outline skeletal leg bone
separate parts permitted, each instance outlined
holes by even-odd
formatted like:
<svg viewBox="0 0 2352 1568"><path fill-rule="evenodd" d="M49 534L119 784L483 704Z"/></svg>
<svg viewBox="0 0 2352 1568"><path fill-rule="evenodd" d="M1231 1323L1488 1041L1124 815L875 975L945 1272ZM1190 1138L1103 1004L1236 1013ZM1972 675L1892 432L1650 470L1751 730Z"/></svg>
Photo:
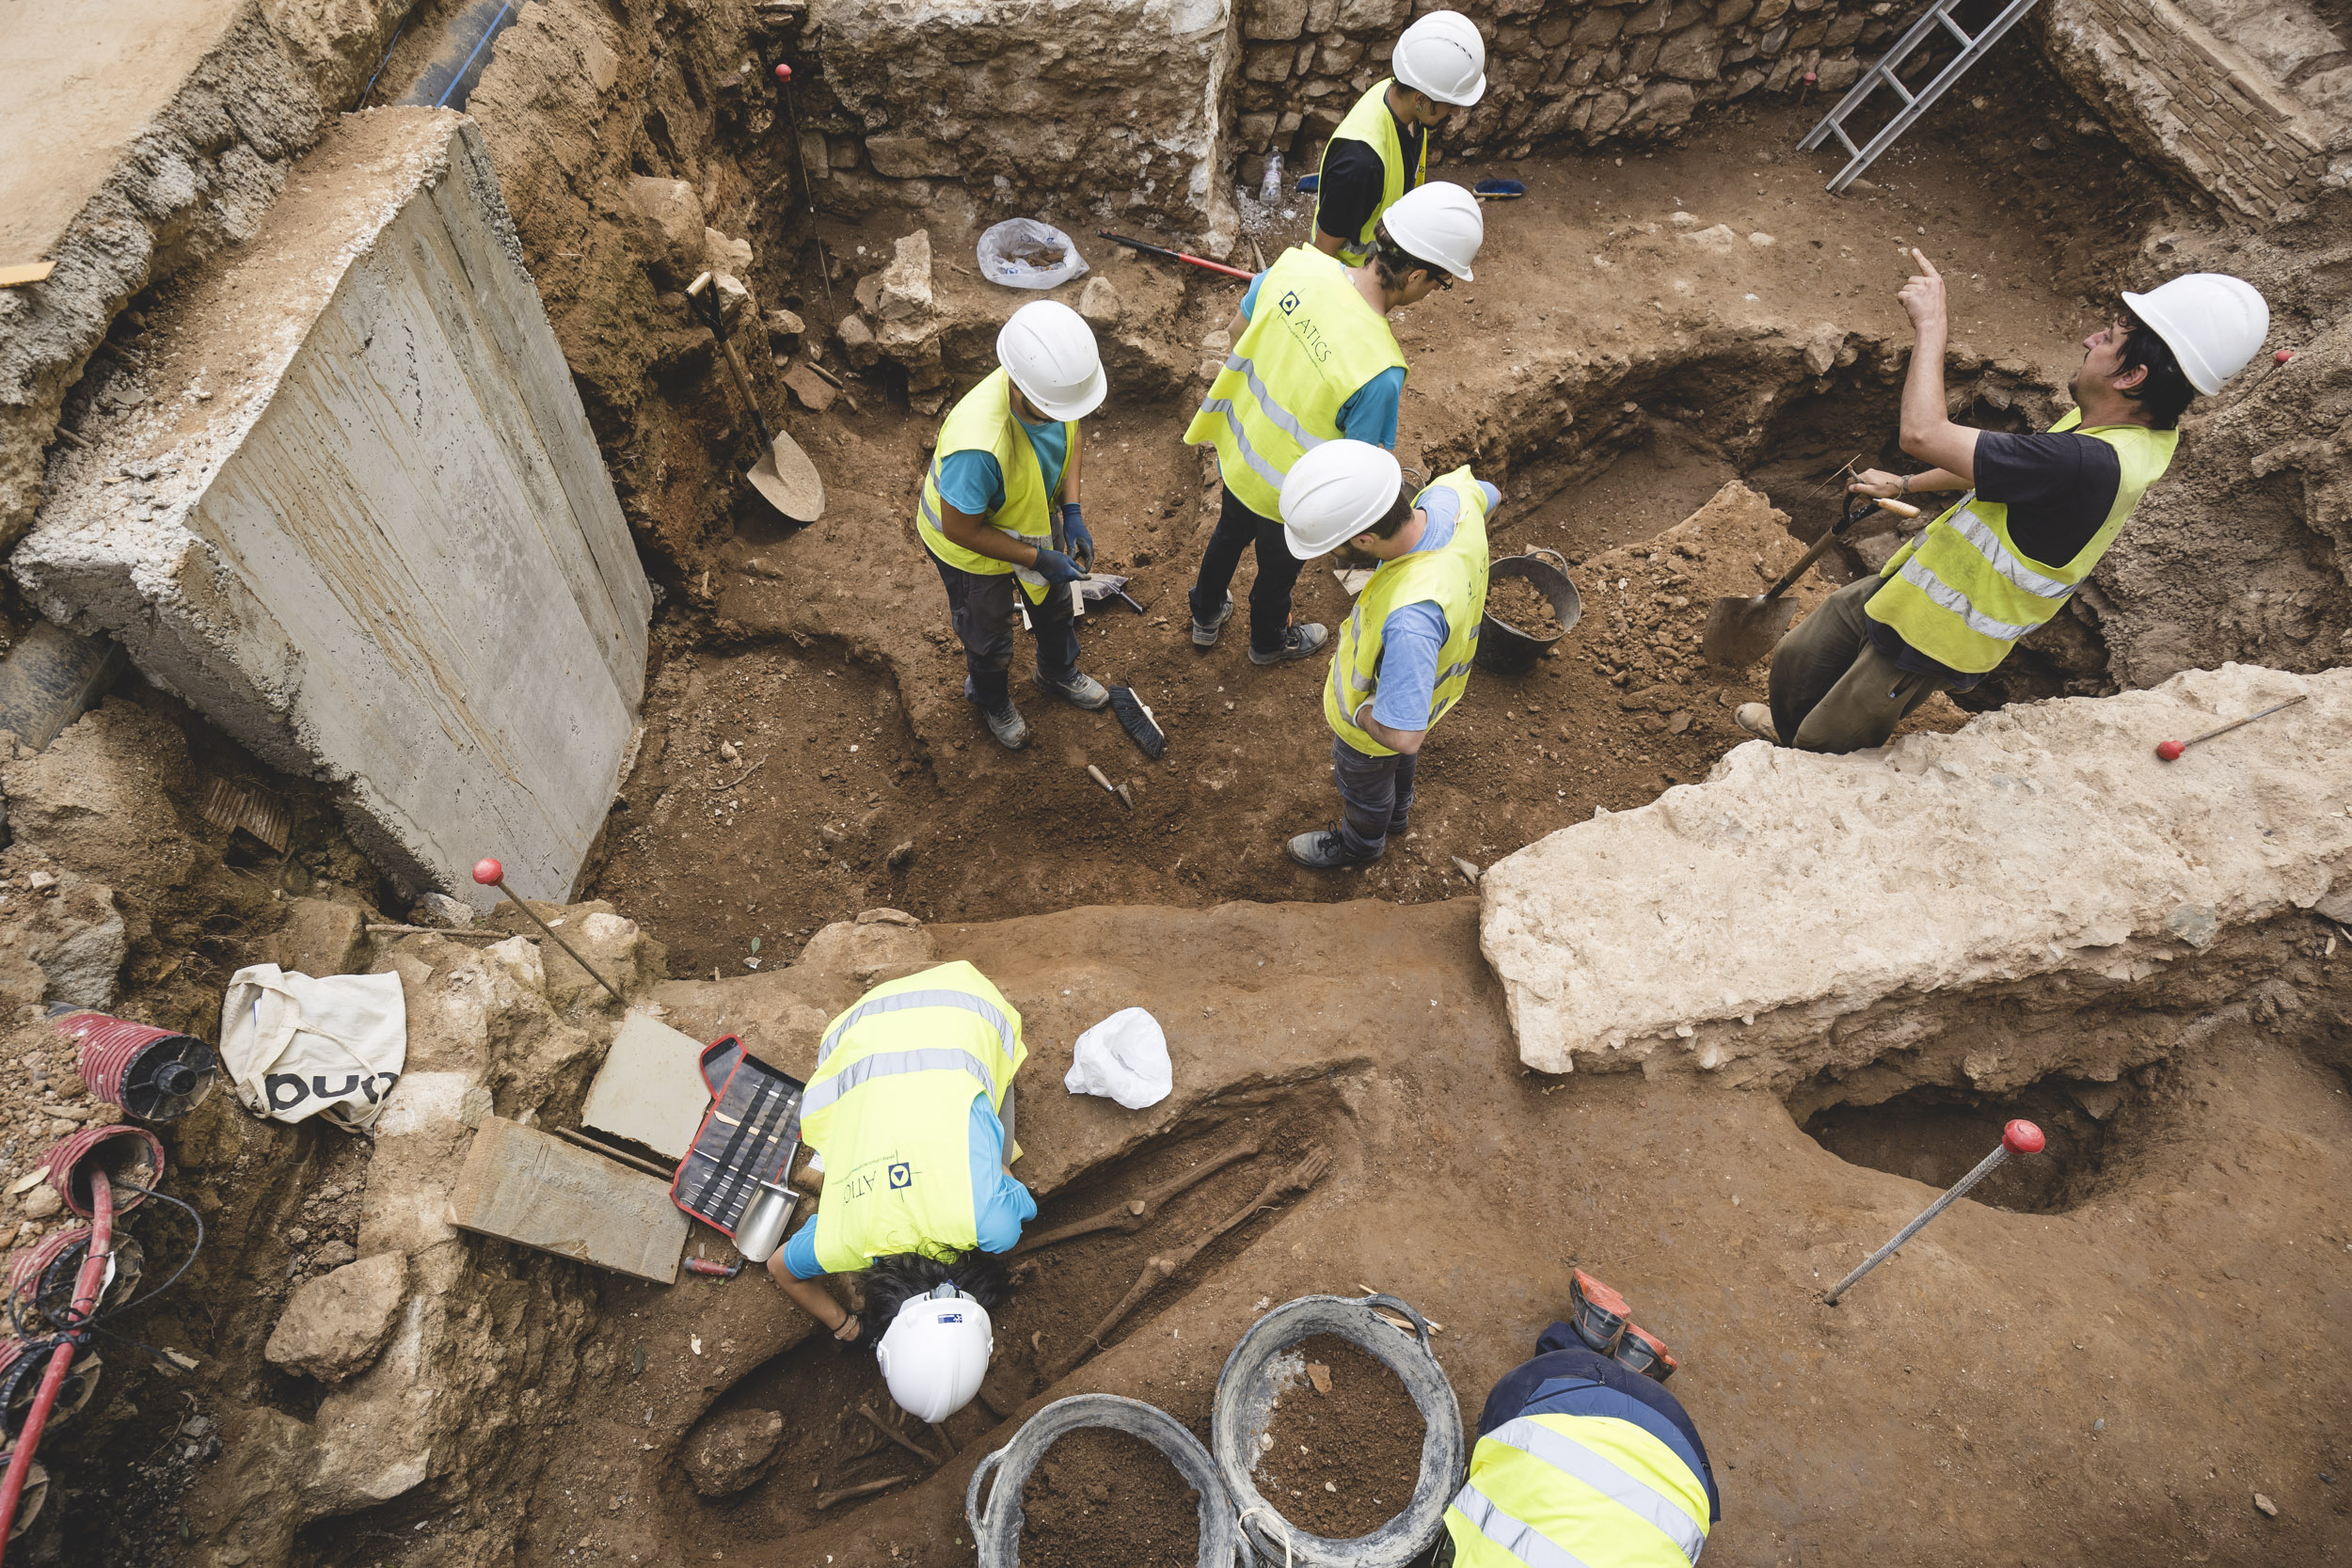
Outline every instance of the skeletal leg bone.
<svg viewBox="0 0 2352 1568"><path fill-rule="evenodd" d="M1276 1178L1246 1207L1178 1247L1150 1259L1135 1285L1077 1348L1049 1370L1045 1379L1048 1384L1060 1380L1103 1341L1152 1290L1187 1265L1199 1253L1260 1212L1287 1196L1307 1192L1328 1172L1332 1161L1327 1151L1319 1146L1311 1149L1291 1172Z"/></svg>
<svg viewBox="0 0 2352 1568"><path fill-rule="evenodd" d="M912 1478L901 1475L844 1487L821 1494L812 1501L813 1510L820 1512L825 1511L840 1503L878 1493L902 1483Z"/></svg>
<svg viewBox="0 0 2352 1568"><path fill-rule="evenodd" d="M941 1458L894 1429L868 1405L861 1405L856 1412L885 1437L935 1467L945 1463Z"/></svg>
<svg viewBox="0 0 2352 1568"><path fill-rule="evenodd" d="M1181 1194L1232 1164L1260 1153L1262 1145L1254 1141L1235 1146L1203 1162L1200 1165L1150 1189L1116 1209L1025 1239L1016 1251L1025 1253L1089 1235L1113 1230L1132 1234L1149 1223L1167 1200Z"/></svg>

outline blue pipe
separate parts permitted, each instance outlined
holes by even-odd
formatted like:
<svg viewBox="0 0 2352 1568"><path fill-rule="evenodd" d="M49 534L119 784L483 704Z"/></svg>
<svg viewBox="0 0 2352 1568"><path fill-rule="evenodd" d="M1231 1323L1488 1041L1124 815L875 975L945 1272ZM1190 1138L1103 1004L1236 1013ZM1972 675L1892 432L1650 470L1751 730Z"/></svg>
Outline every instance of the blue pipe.
<svg viewBox="0 0 2352 1568"><path fill-rule="evenodd" d="M452 20L436 55L408 91L398 102L403 104L463 109L490 57L488 52L493 40L515 21L516 0L482 0Z"/></svg>

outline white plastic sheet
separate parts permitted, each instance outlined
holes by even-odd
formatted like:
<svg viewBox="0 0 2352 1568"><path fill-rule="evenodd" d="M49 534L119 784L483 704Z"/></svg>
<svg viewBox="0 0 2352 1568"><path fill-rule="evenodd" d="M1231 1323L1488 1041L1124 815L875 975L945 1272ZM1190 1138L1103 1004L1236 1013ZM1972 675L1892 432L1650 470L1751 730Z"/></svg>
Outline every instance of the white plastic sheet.
<svg viewBox="0 0 2352 1568"><path fill-rule="evenodd" d="M1137 1111L1161 1101L1172 1091L1172 1066L1164 1031L1154 1017L1142 1007L1128 1007L1110 1016L1081 1035L1075 1044L1073 1065L1065 1078L1066 1088L1073 1093L1092 1094L1111 1099L1126 1108Z"/></svg>
<svg viewBox="0 0 2352 1568"><path fill-rule="evenodd" d="M979 238L977 254L982 277L1008 287L1046 291L1082 276L1091 270L1070 236L1055 227L1031 218L1010 218L990 227Z"/></svg>

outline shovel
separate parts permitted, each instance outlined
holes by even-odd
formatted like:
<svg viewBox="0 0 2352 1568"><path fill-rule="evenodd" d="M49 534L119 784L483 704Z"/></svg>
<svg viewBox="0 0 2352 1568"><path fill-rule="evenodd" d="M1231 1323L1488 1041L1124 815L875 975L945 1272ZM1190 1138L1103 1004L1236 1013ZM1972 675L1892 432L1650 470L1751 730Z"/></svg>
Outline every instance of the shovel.
<svg viewBox="0 0 2352 1568"><path fill-rule="evenodd" d="M1781 596L1812 566L1820 556L1874 505L1900 517L1915 518L1920 515L1918 507L1890 499L1856 496L1837 523L1822 534L1779 579L1759 595L1717 597L1710 610L1701 643L1707 661L1728 668L1745 667L1768 656L1792 622L1796 606Z"/></svg>
<svg viewBox="0 0 2352 1568"><path fill-rule="evenodd" d="M686 291L720 344L734 379L767 451L755 466L744 475L755 489L786 517L804 524L820 518L826 504L823 483L809 458L787 435L771 430L752 391L749 381L725 329L723 310L709 272L704 272Z"/></svg>

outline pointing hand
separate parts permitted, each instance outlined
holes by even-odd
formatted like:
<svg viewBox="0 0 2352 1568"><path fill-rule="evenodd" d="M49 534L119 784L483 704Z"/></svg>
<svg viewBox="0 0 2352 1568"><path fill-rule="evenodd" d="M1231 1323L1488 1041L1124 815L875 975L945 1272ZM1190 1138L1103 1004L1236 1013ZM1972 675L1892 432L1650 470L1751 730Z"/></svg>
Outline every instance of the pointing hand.
<svg viewBox="0 0 2352 1568"><path fill-rule="evenodd" d="M1915 330L1922 331L1947 325L1946 285L1941 275L1922 252L1914 247L1910 253L1921 271L1911 276L1897 296L1912 320Z"/></svg>

